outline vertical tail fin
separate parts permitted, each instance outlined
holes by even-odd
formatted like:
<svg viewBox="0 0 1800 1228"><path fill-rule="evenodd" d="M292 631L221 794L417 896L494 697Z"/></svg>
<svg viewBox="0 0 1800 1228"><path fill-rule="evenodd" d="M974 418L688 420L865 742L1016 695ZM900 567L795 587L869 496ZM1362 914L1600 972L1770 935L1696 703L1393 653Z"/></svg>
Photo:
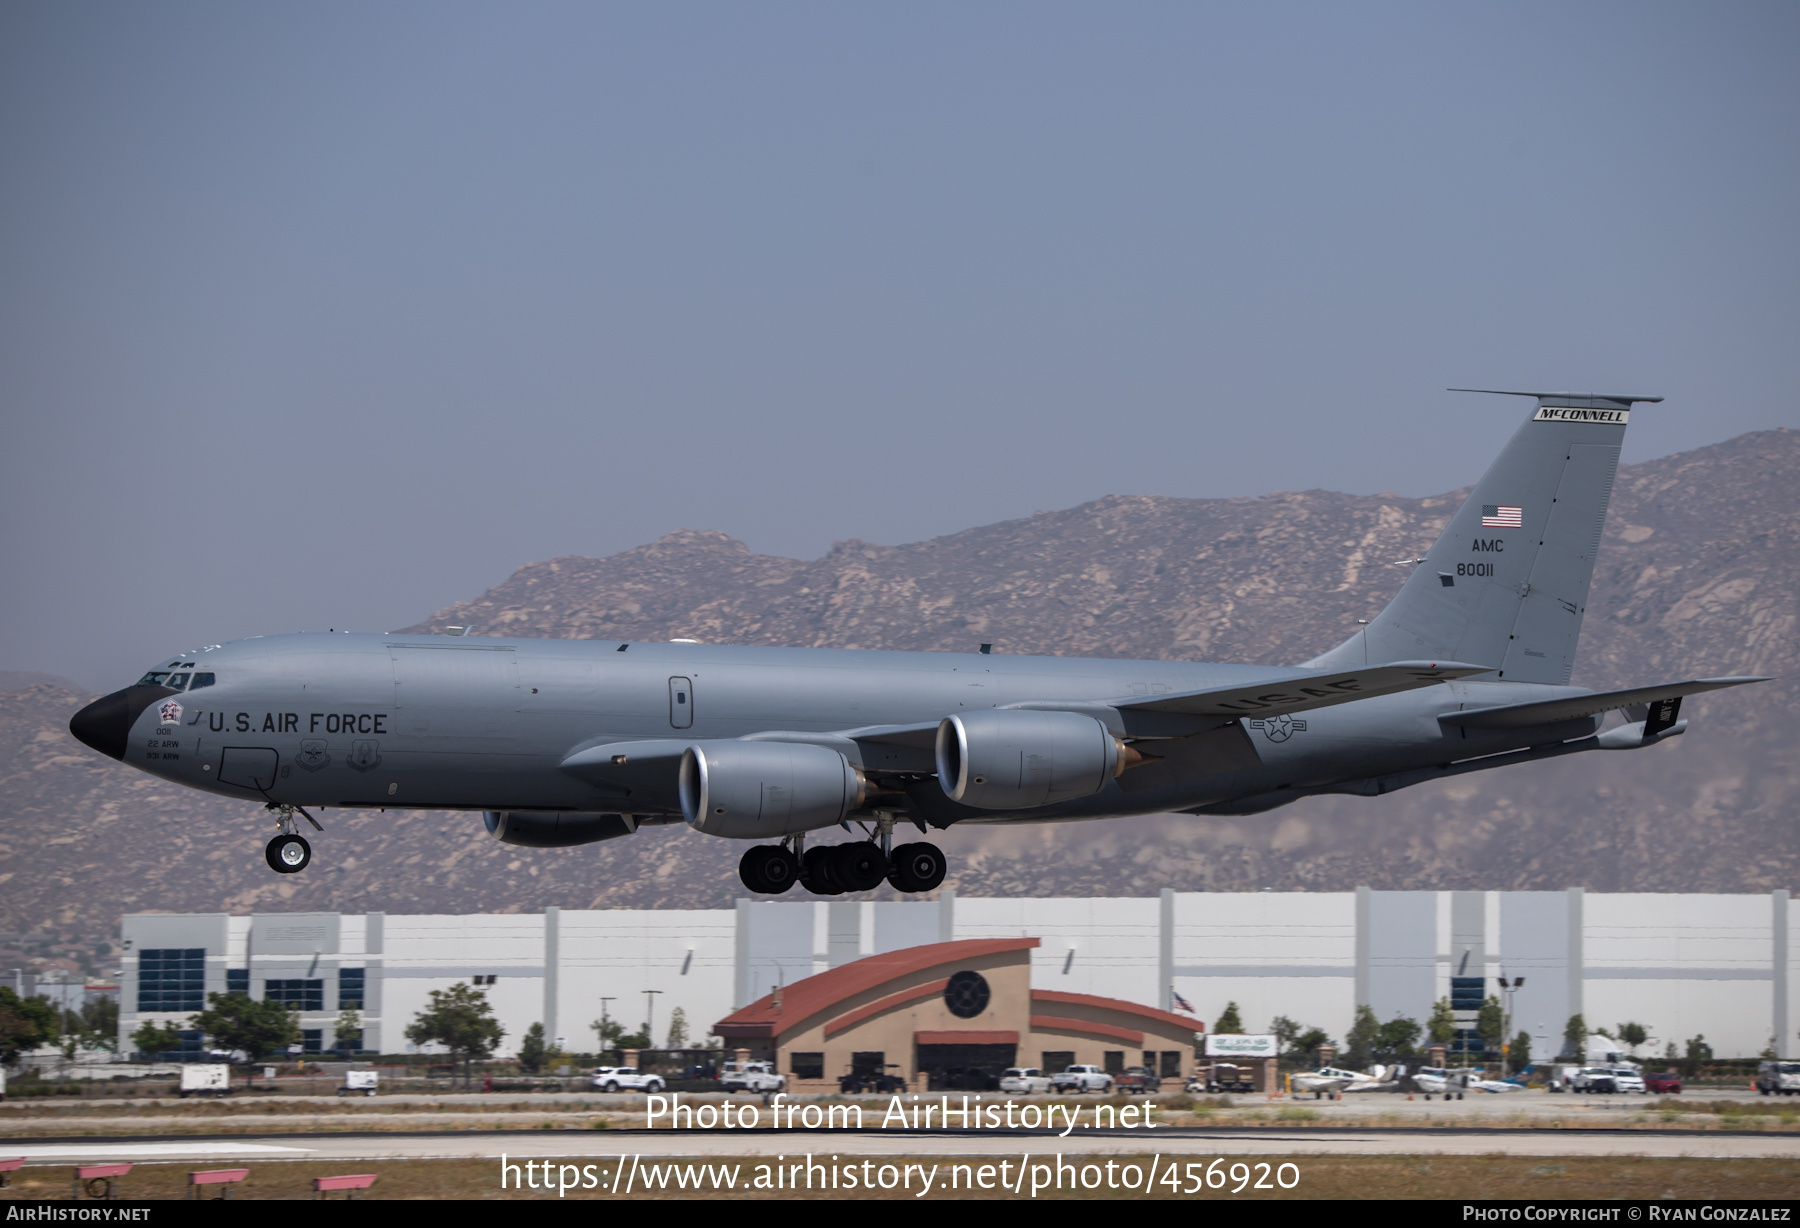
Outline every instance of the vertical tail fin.
<svg viewBox="0 0 1800 1228"><path fill-rule="evenodd" d="M1436 658L1491 665L1507 681L1565 684L1569 680L1617 462L1632 403L1662 398L1544 393L1510 393L1537 397L1538 409L1519 429L1393 600L1371 623L1334 649L1306 664L1319 668L1351 668L1390 661Z"/></svg>

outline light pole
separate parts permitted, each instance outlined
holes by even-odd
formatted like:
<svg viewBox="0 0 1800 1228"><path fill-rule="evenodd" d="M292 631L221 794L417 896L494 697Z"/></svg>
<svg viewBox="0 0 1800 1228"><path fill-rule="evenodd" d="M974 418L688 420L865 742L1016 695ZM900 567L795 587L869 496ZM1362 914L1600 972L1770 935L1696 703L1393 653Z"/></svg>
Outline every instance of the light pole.
<svg viewBox="0 0 1800 1228"><path fill-rule="evenodd" d="M654 1047L653 1011L654 1003L654 996L662 993L663 991L651 989L642 991L647 998L645 1031L649 1041L647 1047Z"/></svg>
<svg viewBox="0 0 1800 1228"><path fill-rule="evenodd" d="M1521 976L1514 978L1509 985L1507 977L1502 976L1495 979L1505 998L1505 1003L1502 1044L1503 1057L1509 1057L1512 1036L1511 1025L1513 1014L1513 1000L1515 993L1525 984L1525 978Z"/></svg>
<svg viewBox="0 0 1800 1228"><path fill-rule="evenodd" d="M606 1050L610 1043L606 1034L609 1021L609 1016L607 1004L617 999L613 997L602 997L600 1000L602 1005L601 1027L598 1040L602 1051Z"/></svg>

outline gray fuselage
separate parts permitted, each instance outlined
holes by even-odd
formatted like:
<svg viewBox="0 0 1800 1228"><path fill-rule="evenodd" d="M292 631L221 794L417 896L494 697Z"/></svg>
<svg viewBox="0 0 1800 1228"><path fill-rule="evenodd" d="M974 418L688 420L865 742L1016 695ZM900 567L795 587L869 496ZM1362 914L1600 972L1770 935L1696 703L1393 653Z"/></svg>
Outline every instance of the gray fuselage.
<svg viewBox="0 0 1800 1228"><path fill-rule="evenodd" d="M960 712L1012 706L1076 705L1135 737L1112 703L1306 674L1307 670L1190 662L561 640L309 633L238 641L174 659L213 676L213 684L152 701L131 723L123 761L158 776L221 795L281 804L405 809L622 811L664 816L680 812L672 787L620 794L559 767L575 750L606 743L855 733L871 727L925 725ZM928 822L1057 820L1189 810L1250 798L1310 791L1583 736L1599 727L1597 716L1535 729L1466 730L1439 723L1439 714L1583 693L1571 687L1475 680L1349 702L1270 721L1236 721L1238 752L1224 761L1172 762L1125 774L1092 796L1025 811L976 810L950 802L935 785L929 751L832 739L861 768L898 779ZM247 751L275 766L252 787L219 778L231 755L241 764ZM1174 742L1134 741L1151 754Z"/></svg>

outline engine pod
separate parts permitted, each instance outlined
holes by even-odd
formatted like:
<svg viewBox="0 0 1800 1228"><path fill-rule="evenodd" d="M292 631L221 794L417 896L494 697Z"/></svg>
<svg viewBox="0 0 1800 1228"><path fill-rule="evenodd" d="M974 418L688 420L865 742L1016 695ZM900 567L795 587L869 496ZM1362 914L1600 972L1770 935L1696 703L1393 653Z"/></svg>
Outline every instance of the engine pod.
<svg viewBox="0 0 1800 1228"><path fill-rule="evenodd" d="M835 825L860 804L864 786L860 773L839 751L812 744L769 741L707 740L690 745L683 757L678 780L682 813L690 826L711 836L764 839Z"/></svg>
<svg viewBox="0 0 1800 1228"><path fill-rule="evenodd" d="M997 709L963 713L945 718L938 728L936 751L939 784L950 799L972 807L1000 810L1035 808L1098 793L1119 770L1119 743L1101 722L1082 713Z"/></svg>
<svg viewBox="0 0 1800 1228"><path fill-rule="evenodd" d="M638 826L630 815L605 813L506 811L485 811L484 822L488 833L501 842L525 847L544 848L570 847L633 834Z"/></svg>

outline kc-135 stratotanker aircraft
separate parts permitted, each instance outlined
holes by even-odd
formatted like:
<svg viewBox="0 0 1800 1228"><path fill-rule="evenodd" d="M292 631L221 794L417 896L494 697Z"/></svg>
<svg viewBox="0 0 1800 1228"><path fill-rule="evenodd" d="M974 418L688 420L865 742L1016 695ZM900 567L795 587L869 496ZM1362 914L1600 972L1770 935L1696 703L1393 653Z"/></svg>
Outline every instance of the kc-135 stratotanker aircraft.
<svg viewBox="0 0 1800 1228"><path fill-rule="evenodd" d="M306 807L479 810L494 838L525 847L564 847L632 835L642 826L682 821L707 836L756 841L739 863L742 881L755 893L868 891L886 880L904 893L933 890L945 877L944 853L924 840L892 847L896 824L943 830L960 823L1041 822L1158 813L1247 816L1321 792L1375 796L1433 779L1587 751L1641 749L1682 734L1681 697L1763 679L1734 677L1681 680L1598 694L1568 685L1619 452L1633 404L1656 397L1514 392L1538 404L1472 493L1387 607L1337 647L1295 667L1129 660L630 642L397 634L300 634L255 638L177 655L74 715L70 731L88 746L154 775L223 796L265 802L278 828L265 856L275 872L300 872L312 858L295 816L323 830ZM857 839L807 846L808 834L838 826Z"/></svg>

